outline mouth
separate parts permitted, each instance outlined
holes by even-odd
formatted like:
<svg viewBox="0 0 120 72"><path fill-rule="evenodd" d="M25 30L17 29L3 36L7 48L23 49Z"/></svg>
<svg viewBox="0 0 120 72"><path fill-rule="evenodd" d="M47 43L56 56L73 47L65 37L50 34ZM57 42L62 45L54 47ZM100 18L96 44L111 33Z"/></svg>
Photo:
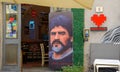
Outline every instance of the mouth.
<svg viewBox="0 0 120 72"><path fill-rule="evenodd" d="M53 46L56 47L60 46L60 43L54 43Z"/></svg>
<svg viewBox="0 0 120 72"><path fill-rule="evenodd" d="M54 42L53 40L52 46L55 47L60 48L62 45L63 44L59 41L55 40Z"/></svg>

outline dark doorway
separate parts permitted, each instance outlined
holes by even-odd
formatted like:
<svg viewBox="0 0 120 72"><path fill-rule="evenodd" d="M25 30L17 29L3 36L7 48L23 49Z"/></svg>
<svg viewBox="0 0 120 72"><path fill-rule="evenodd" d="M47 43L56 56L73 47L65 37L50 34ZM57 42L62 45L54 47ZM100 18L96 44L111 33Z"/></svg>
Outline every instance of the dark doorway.
<svg viewBox="0 0 120 72"><path fill-rule="evenodd" d="M44 48L47 48L44 50L48 52L49 48L48 50L48 15L50 11L50 8L48 7L39 6L26 4L22 4L21 7L21 29L22 27L21 32L21 42L22 58L22 66L25 67L41 67L42 58L40 46L40 43L43 43L44 44ZM48 62L46 62L44 66L47 66L48 68Z"/></svg>

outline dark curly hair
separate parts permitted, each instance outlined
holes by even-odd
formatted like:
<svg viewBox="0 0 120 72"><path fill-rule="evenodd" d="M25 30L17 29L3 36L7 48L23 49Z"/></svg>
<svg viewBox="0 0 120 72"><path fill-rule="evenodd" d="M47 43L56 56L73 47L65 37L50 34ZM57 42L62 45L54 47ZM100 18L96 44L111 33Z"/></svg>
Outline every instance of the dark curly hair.
<svg viewBox="0 0 120 72"><path fill-rule="evenodd" d="M54 27L59 26L61 26L65 28L68 32L71 37L72 35L72 13L70 12L52 12L54 13L50 13L49 16L49 31L51 31Z"/></svg>

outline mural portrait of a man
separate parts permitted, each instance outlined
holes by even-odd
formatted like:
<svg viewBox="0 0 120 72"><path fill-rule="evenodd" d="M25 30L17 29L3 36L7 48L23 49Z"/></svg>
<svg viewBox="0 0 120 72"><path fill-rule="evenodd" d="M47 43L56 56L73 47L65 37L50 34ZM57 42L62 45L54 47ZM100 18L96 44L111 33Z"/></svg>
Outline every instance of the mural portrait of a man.
<svg viewBox="0 0 120 72"><path fill-rule="evenodd" d="M49 51L50 49L49 54L49 66L53 69L61 69L62 66L72 65L72 55L73 51L72 44L73 40L72 29L72 13L70 12L53 12L55 13L50 13L49 18L49 29L50 41L49 43L50 47Z"/></svg>

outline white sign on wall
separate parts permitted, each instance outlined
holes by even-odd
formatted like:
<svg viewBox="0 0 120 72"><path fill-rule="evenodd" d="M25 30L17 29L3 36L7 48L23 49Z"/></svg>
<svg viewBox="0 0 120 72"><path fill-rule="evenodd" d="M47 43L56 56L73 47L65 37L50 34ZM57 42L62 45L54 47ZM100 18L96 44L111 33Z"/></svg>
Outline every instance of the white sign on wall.
<svg viewBox="0 0 120 72"><path fill-rule="evenodd" d="M97 6L96 9L97 14L99 12L103 12L103 7L101 6Z"/></svg>

